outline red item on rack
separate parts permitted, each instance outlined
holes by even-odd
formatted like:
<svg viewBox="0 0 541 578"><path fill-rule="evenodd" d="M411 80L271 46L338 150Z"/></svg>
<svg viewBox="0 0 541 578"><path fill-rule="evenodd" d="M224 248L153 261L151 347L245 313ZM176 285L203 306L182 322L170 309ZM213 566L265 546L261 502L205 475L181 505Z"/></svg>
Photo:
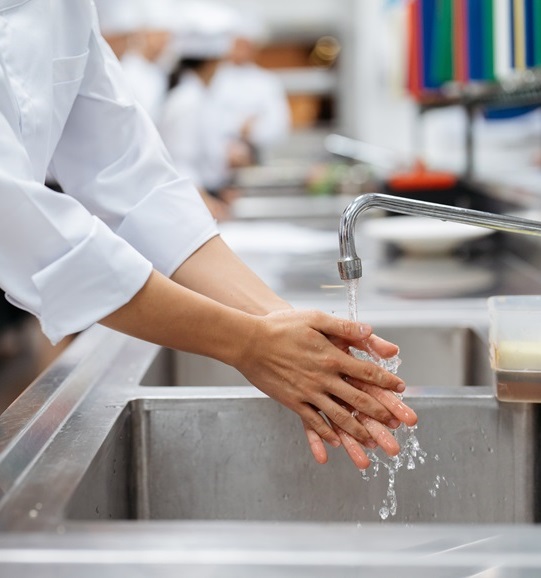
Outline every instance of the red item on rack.
<svg viewBox="0 0 541 578"><path fill-rule="evenodd" d="M422 48L421 19L420 0L412 0L407 7L408 12L407 17L409 35L408 48L408 90L413 97L418 98L421 96L423 88L422 73L423 68L422 63Z"/></svg>
<svg viewBox="0 0 541 578"><path fill-rule="evenodd" d="M418 160L414 165L411 171L395 173L387 181L388 186L394 191L399 192L424 191L431 190L448 190L458 185L458 178L455 174L442 171L438 171L428 170L426 166L422 161Z"/></svg>
<svg viewBox="0 0 541 578"><path fill-rule="evenodd" d="M468 17L467 0L453 0L453 50L454 56L453 60L455 68L454 73L454 77L455 81L464 83L468 81L469 77L468 62Z"/></svg>

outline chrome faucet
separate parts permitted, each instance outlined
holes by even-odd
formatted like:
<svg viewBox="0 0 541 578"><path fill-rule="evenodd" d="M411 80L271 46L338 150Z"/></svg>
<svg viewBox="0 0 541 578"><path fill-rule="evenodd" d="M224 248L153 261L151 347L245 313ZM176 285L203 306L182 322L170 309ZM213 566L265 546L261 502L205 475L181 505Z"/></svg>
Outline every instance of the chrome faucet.
<svg viewBox="0 0 541 578"><path fill-rule="evenodd" d="M356 279L362 277L362 263L356 252L355 241L355 225L358 218L362 213L372 208L379 208L392 212L415 216L429 217L446 221L450 221L503 231L537 236L541 236L541 222L515 217L451 206L377 193L368 193L360 196L350 203L343 213L341 218L339 232L340 258L338 262L339 273L342 280Z"/></svg>

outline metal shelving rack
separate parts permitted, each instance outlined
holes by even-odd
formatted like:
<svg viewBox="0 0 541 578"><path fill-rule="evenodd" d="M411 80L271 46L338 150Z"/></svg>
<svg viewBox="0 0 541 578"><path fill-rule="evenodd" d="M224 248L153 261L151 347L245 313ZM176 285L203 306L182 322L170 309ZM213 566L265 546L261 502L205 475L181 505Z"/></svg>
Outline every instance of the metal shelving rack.
<svg viewBox="0 0 541 578"><path fill-rule="evenodd" d="M474 139L473 122L477 112L487 108L519 107L524 106L541 105L541 69L530 69L513 75L503 81L492 83L471 83L459 85L451 84L444 86L440 92L423 94L418 101L418 114L421 119L426 112L444 107L457 106L463 107L467 116L467 127L465 136L466 166L464 178L469 179L473 176L474 162Z"/></svg>

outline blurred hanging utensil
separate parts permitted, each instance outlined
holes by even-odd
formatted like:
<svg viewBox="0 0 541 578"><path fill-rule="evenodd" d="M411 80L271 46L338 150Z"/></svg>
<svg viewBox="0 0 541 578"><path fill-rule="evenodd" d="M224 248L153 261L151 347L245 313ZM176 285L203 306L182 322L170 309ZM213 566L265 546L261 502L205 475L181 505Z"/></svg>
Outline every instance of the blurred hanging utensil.
<svg viewBox="0 0 541 578"><path fill-rule="evenodd" d="M329 134L324 141L324 145L327 151L333 154L362 162L387 171L394 170L403 165L404 161L397 152L389 149L347 137L336 134Z"/></svg>
<svg viewBox="0 0 541 578"><path fill-rule="evenodd" d="M347 137L336 134L330 134L325 138L324 145L328 152L370 165L384 172L378 176L383 179L387 188L394 193L419 191L448 190L457 186L458 179L457 175L444 171L430 170L421 159L407 158L396 151Z"/></svg>

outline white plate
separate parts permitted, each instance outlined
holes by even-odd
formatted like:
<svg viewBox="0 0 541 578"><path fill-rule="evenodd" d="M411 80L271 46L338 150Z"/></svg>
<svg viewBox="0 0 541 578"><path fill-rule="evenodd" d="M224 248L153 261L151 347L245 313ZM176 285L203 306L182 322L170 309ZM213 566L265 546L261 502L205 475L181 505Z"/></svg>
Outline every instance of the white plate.
<svg viewBox="0 0 541 578"><path fill-rule="evenodd" d="M464 224L430 218L407 216L399 216L374 219L367 221L364 227L364 232L369 236L376 239L394 244L409 254L420 255L427 255L442 254L451 252L465 242L484 237L494 232L493 230Z"/></svg>
<svg viewBox="0 0 541 578"><path fill-rule="evenodd" d="M374 284L381 291L408 298L448 298L474 294L485 291L494 285L496 278L495 271L466 264L451 256L431 258L411 256L399 259L387 266L374 271Z"/></svg>

